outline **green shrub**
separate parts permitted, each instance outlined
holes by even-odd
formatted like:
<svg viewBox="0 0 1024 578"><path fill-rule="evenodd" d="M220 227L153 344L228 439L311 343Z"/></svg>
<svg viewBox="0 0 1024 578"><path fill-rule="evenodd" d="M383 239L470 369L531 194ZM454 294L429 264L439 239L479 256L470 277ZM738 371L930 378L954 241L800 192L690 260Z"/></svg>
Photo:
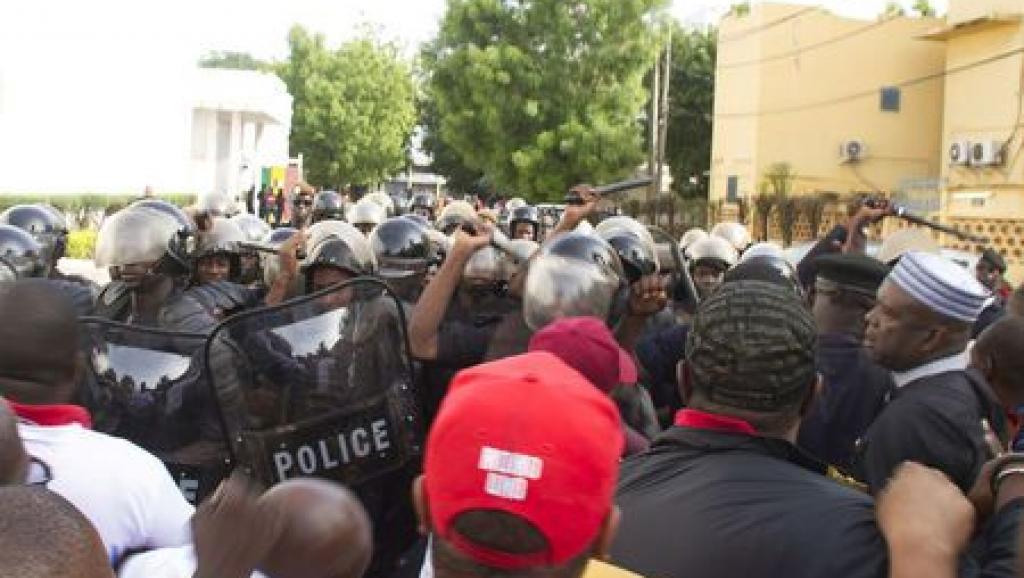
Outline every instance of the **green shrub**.
<svg viewBox="0 0 1024 578"><path fill-rule="evenodd" d="M75 259L93 259L97 232L94 230L83 230L70 231L68 238L66 256Z"/></svg>

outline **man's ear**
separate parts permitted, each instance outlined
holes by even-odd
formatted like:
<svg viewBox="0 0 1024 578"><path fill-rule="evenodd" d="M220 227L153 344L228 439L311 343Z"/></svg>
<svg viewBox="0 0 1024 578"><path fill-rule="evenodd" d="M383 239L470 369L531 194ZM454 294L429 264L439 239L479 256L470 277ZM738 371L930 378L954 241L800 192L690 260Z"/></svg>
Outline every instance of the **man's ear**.
<svg viewBox="0 0 1024 578"><path fill-rule="evenodd" d="M688 406L693 391L692 382L692 373L688 366L686 359L684 358L677 363L676 368L676 375L678 391L684 405Z"/></svg>
<svg viewBox="0 0 1024 578"><path fill-rule="evenodd" d="M805 417L809 412L815 400L821 396L824 386L824 377L819 373L817 373L813 385L807 390L801 403L800 412L801 419Z"/></svg>
<svg viewBox="0 0 1024 578"><path fill-rule="evenodd" d="M414 507L418 521L417 529L421 535L426 536L430 534L431 530L431 526L429 514L429 506L424 487L424 476L420 475L414 481L412 488L412 498Z"/></svg>
<svg viewBox="0 0 1024 578"><path fill-rule="evenodd" d="M593 556L600 560L610 560L611 547L618 530L621 519L621 510L614 504L605 519L594 546Z"/></svg>

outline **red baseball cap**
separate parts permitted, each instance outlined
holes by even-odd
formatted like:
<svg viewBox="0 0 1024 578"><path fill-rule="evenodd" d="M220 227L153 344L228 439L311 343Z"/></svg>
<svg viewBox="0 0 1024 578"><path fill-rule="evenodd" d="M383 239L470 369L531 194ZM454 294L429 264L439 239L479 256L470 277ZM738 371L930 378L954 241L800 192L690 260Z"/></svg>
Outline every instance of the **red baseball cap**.
<svg viewBox="0 0 1024 578"><path fill-rule="evenodd" d="M546 326L533 335L529 344L529 351L547 351L554 354L582 374L602 391L607 393L620 384L635 384L637 380L637 369L630 354L621 348L604 322L594 317L571 317L560 319Z"/></svg>
<svg viewBox="0 0 1024 578"><path fill-rule="evenodd" d="M623 441L618 410L609 398L552 353L533 352L466 369L455 376L427 439L424 467L424 486L434 533L481 565L508 570L561 565L580 555L592 544L611 509ZM460 514L479 510L500 511L526 520L545 537L549 548L538 553L514 554L487 548L454 529L454 522Z"/></svg>

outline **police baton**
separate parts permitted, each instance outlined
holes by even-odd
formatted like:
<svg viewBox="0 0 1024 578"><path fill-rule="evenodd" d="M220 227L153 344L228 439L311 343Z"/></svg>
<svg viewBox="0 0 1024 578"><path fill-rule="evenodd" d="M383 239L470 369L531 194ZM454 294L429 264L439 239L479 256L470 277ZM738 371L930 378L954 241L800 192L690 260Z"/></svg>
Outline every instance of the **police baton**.
<svg viewBox="0 0 1024 578"><path fill-rule="evenodd" d="M991 240L987 237L975 235L962 231L950 226L941 224L924 218L909 212L905 207L899 206L892 206L892 215L913 224L926 227L936 231L954 236L961 240L975 243L985 245Z"/></svg>
<svg viewBox="0 0 1024 578"><path fill-rule="evenodd" d="M601 198L609 198L625 192L639 188L646 187L653 183L653 178L649 177L640 178L621 181L595 187L592 191ZM574 190L570 190L564 197L564 203L572 205L582 205L584 202L580 193Z"/></svg>

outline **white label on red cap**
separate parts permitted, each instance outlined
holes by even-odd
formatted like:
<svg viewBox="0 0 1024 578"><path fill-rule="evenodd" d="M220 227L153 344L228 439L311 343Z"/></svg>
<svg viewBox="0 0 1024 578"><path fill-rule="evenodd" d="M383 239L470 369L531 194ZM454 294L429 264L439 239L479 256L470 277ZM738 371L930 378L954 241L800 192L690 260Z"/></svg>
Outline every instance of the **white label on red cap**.
<svg viewBox="0 0 1024 578"><path fill-rule="evenodd" d="M484 446L481 450L480 458L478 467L483 471L493 472L535 480L541 477L543 462L540 458L524 454L515 453Z"/></svg>
<svg viewBox="0 0 1024 578"><path fill-rule="evenodd" d="M522 478L503 475L499 473L492 472L488 472L485 484L485 492L490 495L502 498L519 501L525 500L528 487L528 481Z"/></svg>

